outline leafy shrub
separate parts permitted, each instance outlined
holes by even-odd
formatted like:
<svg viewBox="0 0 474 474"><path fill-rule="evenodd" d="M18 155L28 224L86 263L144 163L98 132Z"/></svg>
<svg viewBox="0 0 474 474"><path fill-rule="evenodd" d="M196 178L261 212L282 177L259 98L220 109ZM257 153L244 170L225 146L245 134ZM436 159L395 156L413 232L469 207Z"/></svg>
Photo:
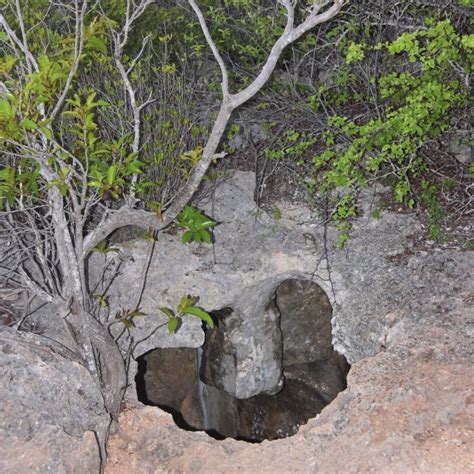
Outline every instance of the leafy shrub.
<svg viewBox="0 0 474 474"><path fill-rule="evenodd" d="M363 62L368 53L375 52L390 60L391 70L381 75L370 78L379 98L379 115L365 120L355 119L333 113L327 120L327 129L322 136L326 149L313 156L311 170L313 177L309 182L309 191L331 192L339 188L349 190L338 203L332 217L339 224L342 231L341 242L346 241L350 218L356 215L356 200L357 190L377 180L390 184L394 191L395 201L413 207L417 202L412 181L424 176L421 201L428 206L429 223L432 235L438 235L436 228L441 212L436 197L436 186L429 183L426 175L427 165L419 151L427 141L438 138L449 129L449 118L454 111L468 103L469 92L464 80L471 71L473 55L473 35L459 35L449 20L439 21L427 20L428 28L403 34L394 40L373 45L352 43L346 53L346 63L350 65L357 62Z"/></svg>
<svg viewBox="0 0 474 474"><path fill-rule="evenodd" d="M209 244L211 243L211 235L208 230L209 229L218 224L216 222L206 216L193 206L187 205L178 216L176 220L176 226L187 229L183 234L181 239L183 243L196 242L203 242Z"/></svg>

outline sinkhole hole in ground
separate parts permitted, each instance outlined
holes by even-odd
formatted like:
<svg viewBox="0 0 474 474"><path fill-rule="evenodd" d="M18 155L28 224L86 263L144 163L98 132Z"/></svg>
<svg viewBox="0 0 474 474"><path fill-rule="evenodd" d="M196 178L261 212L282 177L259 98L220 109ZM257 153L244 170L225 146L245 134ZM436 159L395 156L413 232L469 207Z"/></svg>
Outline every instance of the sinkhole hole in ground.
<svg viewBox="0 0 474 474"><path fill-rule="evenodd" d="M232 396L225 389L236 363L230 357L235 351L226 335L226 331L235 330L241 319L231 307L213 313L219 325L212 334L207 334L203 348L170 348L153 350L139 358L136 380L138 398L142 403L157 406L172 414L176 424L183 429L195 431L204 431L217 439L230 437L251 442L258 442L286 437L295 434L300 426L316 415L346 387L346 377L350 367L344 357L332 348L331 321L332 310L328 297L315 282L291 278L279 285L261 318L268 318L270 325L275 323L281 349L275 353L282 370L282 384L275 388L275 394L262 393L243 399ZM216 372L215 359L225 360L234 367L222 367ZM269 317L272 312L279 317Z"/></svg>

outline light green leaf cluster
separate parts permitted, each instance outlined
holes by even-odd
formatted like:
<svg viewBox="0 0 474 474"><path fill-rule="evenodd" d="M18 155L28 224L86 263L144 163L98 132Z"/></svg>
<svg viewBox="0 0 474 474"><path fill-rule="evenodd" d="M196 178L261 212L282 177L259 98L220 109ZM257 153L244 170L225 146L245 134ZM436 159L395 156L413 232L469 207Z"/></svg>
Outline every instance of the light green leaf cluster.
<svg viewBox="0 0 474 474"><path fill-rule="evenodd" d="M347 221L356 214L355 199L357 189L365 186L377 179L385 180L392 185L396 201L412 207L415 203L411 183L412 179L423 174L426 165L417 151L429 140L437 138L448 129L450 113L458 107L465 105L468 99L468 91L459 78L459 69L469 73L472 67L472 35L464 36L458 35L450 22L446 20L437 22L431 21L427 29L402 34L392 42L375 45L372 49L393 57L392 66L393 70L377 78L373 82L382 101L383 113L362 123L343 116L333 115L328 121L328 128L323 137L326 149L313 157L313 172L316 177L308 182L311 191L329 192L341 187L345 188L349 194L340 200L332 219L344 227L342 241L346 240ZM425 183L422 200L431 207L431 216L440 217L440 207L435 198L436 188ZM346 64L364 60L364 52L371 50L366 44L351 43L346 54ZM341 144L340 137L344 137L345 144Z"/></svg>

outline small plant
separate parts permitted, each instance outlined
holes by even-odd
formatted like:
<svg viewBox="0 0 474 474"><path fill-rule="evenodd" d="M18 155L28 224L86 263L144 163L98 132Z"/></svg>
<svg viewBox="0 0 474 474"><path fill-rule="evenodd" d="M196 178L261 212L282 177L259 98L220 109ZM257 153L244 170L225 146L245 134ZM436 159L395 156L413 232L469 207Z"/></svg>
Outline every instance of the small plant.
<svg viewBox="0 0 474 474"><path fill-rule="evenodd" d="M172 334L176 333L181 326L183 316L188 315L197 317L207 324L212 330L214 327L214 322L210 314L201 308L196 306L200 298L196 296L185 295L181 299L176 311L169 308L161 307L160 311L168 317L168 321L167 325L169 333Z"/></svg>
<svg viewBox="0 0 474 474"><path fill-rule="evenodd" d="M211 243L211 236L208 229L218 224L194 207L187 205L178 216L176 220L177 226L182 228L187 229L182 236L181 241L186 244L192 241L197 242L203 242L209 244Z"/></svg>
<svg viewBox="0 0 474 474"><path fill-rule="evenodd" d="M107 242L106 240L102 240L97 246L92 249L92 251L98 253L102 255L105 255L109 253L119 252L119 249L115 247L109 247Z"/></svg>
<svg viewBox="0 0 474 474"><path fill-rule="evenodd" d="M116 313L115 318L117 320L124 324L124 326L128 329L132 329L130 328L135 327L135 324L133 320L136 317L141 317L145 316L145 312L144 314L140 309L135 309L137 310L123 310Z"/></svg>

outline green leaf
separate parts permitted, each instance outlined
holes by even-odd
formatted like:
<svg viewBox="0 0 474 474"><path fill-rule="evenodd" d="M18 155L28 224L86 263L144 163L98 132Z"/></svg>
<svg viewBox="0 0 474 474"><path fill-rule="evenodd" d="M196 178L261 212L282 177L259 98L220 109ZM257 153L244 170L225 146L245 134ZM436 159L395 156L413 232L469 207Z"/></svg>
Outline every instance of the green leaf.
<svg viewBox="0 0 474 474"><path fill-rule="evenodd" d="M201 230L200 229L199 234L203 242L207 244L211 244L211 238L210 233L205 230Z"/></svg>
<svg viewBox="0 0 474 474"><path fill-rule="evenodd" d="M105 42L101 39L95 36L93 36L89 38L87 45L88 46L97 50L106 55L107 49Z"/></svg>
<svg viewBox="0 0 474 474"><path fill-rule="evenodd" d="M464 47L467 48L474 48L474 34L469 34L471 35L466 35L462 37L461 41Z"/></svg>
<svg viewBox="0 0 474 474"><path fill-rule="evenodd" d="M174 311L168 308L164 307L160 307L159 310L163 313L169 318L175 318L175 314Z"/></svg>
<svg viewBox="0 0 474 474"><path fill-rule="evenodd" d="M211 316L207 312L202 309L198 307L192 306L191 306L184 309L183 313L195 316L199 318L203 321L207 323L211 328L212 329L214 329L214 322Z"/></svg>
<svg viewBox="0 0 474 474"><path fill-rule="evenodd" d="M141 317L146 315L147 314L139 310L136 310L129 312L127 315L128 318Z"/></svg>
<svg viewBox="0 0 474 474"><path fill-rule="evenodd" d="M0 119L5 121L12 118L14 115L14 109L11 105L9 101L5 100L1 100L3 101L0 101Z"/></svg>
<svg viewBox="0 0 474 474"><path fill-rule="evenodd" d="M102 240L97 246L92 249L93 252L97 252L103 254L105 254L113 252L118 252L119 250L118 248L110 247L109 248L106 240Z"/></svg>
<svg viewBox="0 0 474 474"><path fill-rule="evenodd" d="M182 243L186 244L193 240L194 233L192 231L188 230L183 235L181 239Z"/></svg>
<svg viewBox="0 0 474 474"><path fill-rule="evenodd" d="M38 128L38 125L33 121L29 119L24 119L18 124L21 126L25 128L30 130L34 130Z"/></svg>
<svg viewBox="0 0 474 474"><path fill-rule="evenodd" d="M217 224L217 222L211 220L207 220L200 223L200 226L205 228L210 227L216 226Z"/></svg>
<svg viewBox="0 0 474 474"><path fill-rule="evenodd" d="M93 180L88 182L88 186L95 187L99 188L99 189L103 188L103 183L99 181L95 180Z"/></svg>
<svg viewBox="0 0 474 474"><path fill-rule="evenodd" d="M96 107L105 107L110 106L110 103L107 102L103 100L95 101L93 105Z"/></svg>
<svg viewBox="0 0 474 474"><path fill-rule="evenodd" d="M114 184L116 176L117 170L117 166L113 165L112 165L108 168L107 172L107 176L106 179L108 184L110 185Z"/></svg>
<svg viewBox="0 0 474 474"><path fill-rule="evenodd" d="M62 79L66 79L67 77L68 76L64 73L60 72L57 72L51 75L51 80L52 82L56 82L58 80Z"/></svg>
<svg viewBox="0 0 474 474"><path fill-rule="evenodd" d="M179 318L173 317L171 318L170 318L167 324L168 330L170 334L175 334L181 325L181 321Z"/></svg>
<svg viewBox="0 0 474 474"><path fill-rule="evenodd" d="M121 321L127 329L129 329L133 326L135 326L132 320L128 319L122 319Z"/></svg>
<svg viewBox="0 0 474 474"><path fill-rule="evenodd" d="M365 45L363 44L357 44L353 42L349 45L346 56L346 64L349 64L356 61L360 61L365 58L364 57L364 53Z"/></svg>
<svg viewBox="0 0 474 474"><path fill-rule="evenodd" d="M41 127L40 129L43 134L48 140L52 140L53 139L53 135L51 131L48 127Z"/></svg>
<svg viewBox="0 0 474 474"><path fill-rule="evenodd" d="M94 247L92 251L94 252L95 251L100 253L104 253L105 249L107 248L107 244L106 240L103 240L99 242L96 247Z"/></svg>

